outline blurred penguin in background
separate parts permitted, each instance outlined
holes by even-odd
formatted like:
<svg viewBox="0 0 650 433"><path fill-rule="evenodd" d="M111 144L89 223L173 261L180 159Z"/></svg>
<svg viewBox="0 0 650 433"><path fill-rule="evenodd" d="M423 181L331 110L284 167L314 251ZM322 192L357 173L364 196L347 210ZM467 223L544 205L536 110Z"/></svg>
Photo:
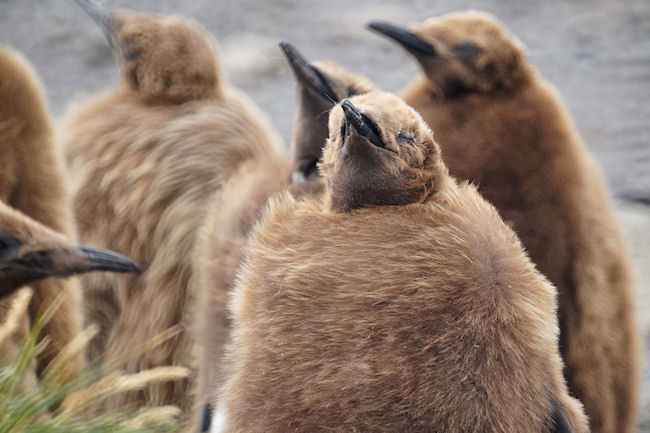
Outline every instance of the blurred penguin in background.
<svg viewBox="0 0 650 433"><path fill-rule="evenodd" d="M0 46L0 159L2 166L0 170L0 201L49 228L61 233L71 239L76 238L69 203L69 195L62 157L54 144L52 122L39 80L29 64L21 55L7 47ZM41 337L51 340L37 364L37 372L41 371L81 330L81 298L77 280L70 278L52 278L35 279L30 283L33 293L28 310L30 324L61 295L64 299L54 316L45 326ZM70 361L68 369L71 374L78 374L84 366L84 356L82 352ZM0 308L6 309L11 303L12 295L0 300Z"/></svg>
<svg viewBox="0 0 650 433"><path fill-rule="evenodd" d="M90 1L78 0L80 4L99 25L113 48L121 76L119 88L93 98L73 111L65 123L63 140L67 162L74 179L74 211L79 224L80 239L86 243L125 252L141 264L143 272L137 276L92 276L83 281L88 290L86 305L87 321L101 324L102 333L91 348L91 359L103 354L110 359L129 352L166 329L178 325L182 330L174 339L130 361L127 366L129 372L167 365L191 366L194 338L190 331L194 294L191 288L194 250L198 231L208 204L224 182L249 158L263 155L273 160L280 151L280 140L269 124L251 101L228 84L216 61L215 46L207 32L195 22L175 17L122 11L109 12ZM192 405L192 380L150 386L109 401L108 408L122 408L125 404L154 405L174 404L187 411Z"/></svg>
<svg viewBox="0 0 650 433"><path fill-rule="evenodd" d="M318 196L322 192L323 184L317 168L328 133L327 125L329 110L343 98L371 91L374 86L367 78L350 72L330 62L309 62L289 43L281 41L280 46L292 69L296 84L296 105L290 149L290 156L271 160L264 153L241 165L239 172L226 183L210 208L209 215L199 237L200 241L195 258L199 302L197 347L199 363L197 385L199 397L195 411L196 420L203 418L201 431L207 431L219 381L223 348L230 331L230 324L226 312L227 298L235 282L235 278L250 231L259 218L268 200L272 195L289 190L295 197Z"/></svg>
<svg viewBox="0 0 650 433"><path fill-rule="evenodd" d="M566 367L564 372L571 393L583 402L593 431L597 433L632 433L636 427L640 374L640 332L637 324L629 259L603 176L582 141L556 90L541 78L526 58L523 45L495 18L485 13L469 11L429 19L407 30L384 22L370 22L369 28L396 41L418 60L423 72L402 94L403 99L420 113L441 142L443 158L453 176L475 183L484 197L495 205L506 222L515 230L538 269L559 289L560 346Z"/></svg>
<svg viewBox="0 0 650 433"><path fill-rule="evenodd" d="M36 287L43 291L48 285L36 286L37 281L53 277L64 277L94 271L129 272L139 272L139 267L127 257L108 251L73 244L63 235L52 230L40 223L0 201L0 310L1 324L4 328L8 321L16 320L13 332L0 339L0 360L4 361L29 334L33 319L23 314L12 319L12 310L16 302L20 302L20 294L12 295L19 289L27 286ZM25 392L31 391L38 382L36 366L31 365L23 378L20 387ZM79 366L75 363L65 365L66 374L79 374ZM58 286L48 286L56 290ZM52 318L58 316L56 310ZM69 299L64 297L63 304Z"/></svg>

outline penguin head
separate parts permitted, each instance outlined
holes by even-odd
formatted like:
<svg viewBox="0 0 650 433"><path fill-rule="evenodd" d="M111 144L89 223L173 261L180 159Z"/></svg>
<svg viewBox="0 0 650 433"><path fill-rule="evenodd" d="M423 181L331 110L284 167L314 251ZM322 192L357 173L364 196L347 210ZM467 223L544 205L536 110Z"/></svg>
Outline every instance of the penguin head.
<svg viewBox="0 0 650 433"><path fill-rule="evenodd" d="M25 215L0 202L0 298L23 286L40 279L53 276L62 277L93 271L131 272L140 273L140 267L125 256L109 251L77 245L70 242L62 235L33 220Z"/></svg>
<svg viewBox="0 0 650 433"><path fill-rule="evenodd" d="M404 47L418 62L427 78L433 85L436 95L442 98L449 98L478 93L489 93L502 90L509 91L514 90L523 83L528 72L524 47L500 22L490 14L474 11L447 14L426 20L407 29L386 22L376 21L368 22L368 28L394 40Z"/></svg>
<svg viewBox="0 0 650 433"><path fill-rule="evenodd" d="M193 21L170 16L137 13L126 10L108 11L92 0L75 0L101 28L113 50L118 63L124 88L141 96L146 100L176 103L217 96L221 93L221 84L215 54L215 47L209 35L203 28Z"/></svg>
<svg viewBox="0 0 650 433"><path fill-rule="evenodd" d="M292 179L294 183L300 183L319 176L317 164L322 155L322 150L328 135L328 115L333 106L343 99L352 96L369 92L375 88L372 82L365 77L351 72L329 61L310 62L303 57L293 45L283 41L279 45L292 69L296 84L296 106L291 143L291 149L293 164L293 172Z"/></svg>
<svg viewBox="0 0 650 433"><path fill-rule="evenodd" d="M329 208L335 211L347 211L362 207L392 205L404 205L424 202L439 189L448 172L440 157L440 150L431 131L415 110L393 95L376 91L345 99L331 111L329 119L329 135L320 168L326 182L326 200Z"/></svg>

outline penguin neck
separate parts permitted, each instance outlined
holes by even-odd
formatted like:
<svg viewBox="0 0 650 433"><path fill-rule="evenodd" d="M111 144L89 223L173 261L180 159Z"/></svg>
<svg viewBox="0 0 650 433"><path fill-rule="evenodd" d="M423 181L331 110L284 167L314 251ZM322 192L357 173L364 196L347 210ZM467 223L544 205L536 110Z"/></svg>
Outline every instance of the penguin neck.
<svg viewBox="0 0 650 433"><path fill-rule="evenodd" d="M290 148L293 170L311 170L315 169L316 162L321 158L323 147L329 134L328 129L328 114L334 104L319 95L315 95L314 92L301 86L297 94L297 98L296 111L294 117L292 136Z"/></svg>

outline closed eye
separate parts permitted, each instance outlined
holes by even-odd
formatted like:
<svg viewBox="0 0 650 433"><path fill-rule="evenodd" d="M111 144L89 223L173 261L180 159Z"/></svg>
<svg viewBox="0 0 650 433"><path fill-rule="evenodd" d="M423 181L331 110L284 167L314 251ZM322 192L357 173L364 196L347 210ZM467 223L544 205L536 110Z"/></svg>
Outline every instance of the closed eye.
<svg viewBox="0 0 650 433"><path fill-rule="evenodd" d="M415 145L414 144L414 138L408 135L404 134L400 132L401 133L398 133L396 137L397 141L399 141L404 142L411 146Z"/></svg>
<svg viewBox="0 0 650 433"><path fill-rule="evenodd" d="M482 52L481 48L474 44L470 42L466 42L454 46L452 49L457 58L462 61L468 63L474 60L474 58Z"/></svg>

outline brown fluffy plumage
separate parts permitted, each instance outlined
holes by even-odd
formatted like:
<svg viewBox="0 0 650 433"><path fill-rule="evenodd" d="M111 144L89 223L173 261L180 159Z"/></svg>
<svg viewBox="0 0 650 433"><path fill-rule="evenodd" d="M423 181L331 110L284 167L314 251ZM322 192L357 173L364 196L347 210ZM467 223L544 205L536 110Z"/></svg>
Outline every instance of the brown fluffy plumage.
<svg viewBox="0 0 650 433"><path fill-rule="evenodd" d="M524 253L516 236L471 185L458 186L447 173L432 134L416 112L390 94L372 93L352 98L330 114L330 139L324 153L322 168L327 185L325 201L308 198L301 202L288 195L273 201L253 232L230 305L234 321L232 339L227 352L227 378L213 431L244 432L305 432L319 431L398 432L549 432L572 426L577 433L589 431L580 404L568 395L561 373L562 365L558 348L555 289L537 272ZM394 206L395 195L386 189L387 183L408 192L409 201ZM355 194L342 194L340 186L349 185ZM368 193L366 201L358 189L361 184Z"/></svg>
<svg viewBox="0 0 650 433"><path fill-rule="evenodd" d="M583 402L593 431L600 433L629 433L635 430L640 373L639 334L633 299L630 264L622 237L615 219L610 197L599 169L582 142L555 89L541 79L527 61L523 47L502 25L489 15L475 12L464 12L434 18L412 27L412 34L434 47L435 56L411 50L426 75L410 85L402 95L405 101L419 111L441 142L443 157L452 175L476 183L482 195L495 206L519 236L534 263L558 288L561 350L566 366L565 374L571 392Z"/></svg>
<svg viewBox="0 0 650 433"><path fill-rule="evenodd" d="M49 289L56 290L57 286L39 285L35 282L51 276L63 277L95 270L110 270L122 272L137 272L139 267L125 257L111 252L93 249L73 244L60 234L0 201L0 316L3 322L2 327L11 326L4 321L11 321L11 311L21 295L9 296L19 289L29 284L42 290ZM13 330L0 339L0 361L4 359L22 341L28 336L30 328L30 316L21 313L16 319ZM24 392L29 392L38 382L36 367L32 365L22 381L21 388ZM79 373L79 366L83 364L83 360L66 364L66 374L75 375ZM69 298L64 298L62 307L66 309L65 303ZM57 297L58 293L50 293L51 298Z"/></svg>
<svg viewBox="0 0 650 433"><path fill-rule="evenodd" d="M193 337L189 331L194 293L190 289L196 236L208 204L224 182L237 171L240 164L254 156L275 159L280 151L279 139L251 101L227 84L216 63L213 43L204 30L193 22L172 17L140 14L122 11L97 18L100 23L105 23L120 66L122 84L119 89L97 97L83 105L68 118L64 130L67 161L75 180L74 204L81 238L84 242L126 252L143 266L141 276L94 276L86 278L88 321L102 324L102 336L91 347L91 358L103 352L110 358L129 351L171 326L180 325L183 331L170 342L131 361L127 367L131 371L166 365L191 365ZM112 402L118 408L126 402L155 405L174 404L189 410L191 403L191 380L172 384L157 385Z"/></svg>
<svg viewBox="0 0 650 433"><path fill-rule="evenodd" d="M69 199L62 159L53 142L53 127L39 81L26 60L9 48L0 46L0 128L0 160L2 164L0 171L0 200L46 226L70 237L75 236L69 207ZM48 278L31 284L34 292L30 303L29 312L30 319L34 319L38 313L52 303L57 296L64 296L65 300L58 311L44 329L43 337L50 339L45 355L39 362L38 369L44 368L60 350L78 334L81 322L80 295L76 280L72 279ZM71 373L78 373L85 363L81 354L69 364ZM3 305L10 301L10 297L0 301Z"/></svg>
<svg viewBox="0 0 650 433"><path fill-rule="evenodd" d="M199 370L197 381L198 395L195 413L197 421L206 403L213 407L220 378L220 371L223 348L230 330L229 321L226 315L226 302L234 284L235 276L240 264L244 246L251 229L258 220L267 201L272 195L288 190L296 196L315 196L321 193L323 184L316 169L327 135L327 113L335 105L316 89L311 82L306 81L300 71L296 71L296 108L291 145L291 157L271 159L262 154L241 165L239 172L225 183L220 193L210 208L209 216L199 236L200 241L195 258L198 294L198 345ZM317 70L322 84L326 83L337 101L344 97L367 92L374 87L367 78L351 73L331 62L316 62L303 67ZM301 183L291 183L292 173L294 179Z"/></svg>

